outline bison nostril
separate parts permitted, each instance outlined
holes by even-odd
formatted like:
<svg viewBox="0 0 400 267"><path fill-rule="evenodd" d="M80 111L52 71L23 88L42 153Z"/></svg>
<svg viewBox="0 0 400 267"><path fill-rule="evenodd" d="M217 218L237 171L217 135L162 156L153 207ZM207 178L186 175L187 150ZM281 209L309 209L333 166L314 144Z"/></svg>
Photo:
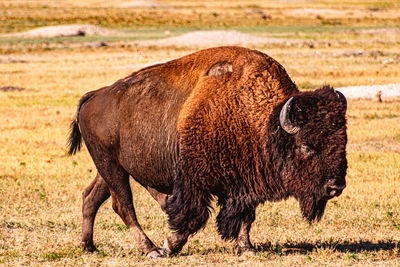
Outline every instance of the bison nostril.
<svg viewBox="0 0 400 267"><path fill-rule="evenodd" d="M328 194L331 196L335 196L337 192L338 191L334 189Z"/></svg>
<svg viewBox="0 0 400 267"><path fill-rule="evenodd" d="M326 190L325 195L329 197L333 197L338 196L342 193L343 189L346 187L345 185L341 186L331 185L333 186L326 186Z"/></svg>

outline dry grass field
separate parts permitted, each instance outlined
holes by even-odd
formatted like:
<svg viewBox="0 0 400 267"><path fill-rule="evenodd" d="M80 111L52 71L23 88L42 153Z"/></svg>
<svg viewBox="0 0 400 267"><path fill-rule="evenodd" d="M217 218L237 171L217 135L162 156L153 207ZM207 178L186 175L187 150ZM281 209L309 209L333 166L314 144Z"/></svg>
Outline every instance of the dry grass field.
<svg viewBox="0 0 400 267"><path fill-rule="evenodd" d="M179 256L157 259L148 259L139 254L132 236L122 221L114 212L109 200L102 206L96 219L94 240L100 252L91 254L83 252L79 245L81 226L81 193L94 177L96 170L85 148L72 158L66 154L66 142L70 123L80 96L86 92L110 84L147 64L179 57L202 48L200 39L198 47L178 47L140 46L137 41L177 35L195 30L228 29L267 38L282 38L285 42L247 45L267 53L282 64L299 87L303 89L314 89L326 83L337 86L399 83L400 79L400 2L371 0L327 1L288 0L264 1L158 1L163 5L146 7L129 7L130 1L101 1L97 0L77 1L12 1L0 0L0 34L29 30L36 27L63 24L92 24L128 33L122 36L88 36L41 38L0 37L0 87L9 86L21 87L25 90L0 91L0 265L91 266L163 265L212 266L400 266L400 99L384 98L382 104L372 100L348 99L348 162L347 187L341 196L329 202L323 220L310 226L301 216L297 202L293 199L277 203L267 203L257 209L257 218L252 227L251 237L258 251L255 257L235 256L233 243L223 242L216 232L214 212L205 229L190 239ZM132 181L135 207L139 221L150 238L160 246L168 232L167 218L145 190Z"/></svg>

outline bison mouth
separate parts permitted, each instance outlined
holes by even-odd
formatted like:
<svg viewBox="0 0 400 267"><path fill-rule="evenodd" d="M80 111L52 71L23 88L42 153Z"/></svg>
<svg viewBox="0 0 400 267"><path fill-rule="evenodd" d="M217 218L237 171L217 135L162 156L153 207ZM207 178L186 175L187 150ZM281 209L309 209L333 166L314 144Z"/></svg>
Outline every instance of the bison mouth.
<svg viewBox="0 0 400 267"><path fill-rule="evenodd" d="M317 200L316 199L311 197L309 198L305 197L300 199L300 206L303 217L307 220L310 224L316 221L318 222L322 217L324 213L327 202L327 199L324 198Z"/></svg>

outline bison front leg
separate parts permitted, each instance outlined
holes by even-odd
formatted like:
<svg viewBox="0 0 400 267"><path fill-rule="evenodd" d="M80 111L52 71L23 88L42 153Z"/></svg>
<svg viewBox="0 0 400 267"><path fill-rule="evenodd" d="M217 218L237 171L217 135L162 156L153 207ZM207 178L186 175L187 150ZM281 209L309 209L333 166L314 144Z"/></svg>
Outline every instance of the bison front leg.
<svg viewBox="0 0 400 267"><path fill-rule="evenodd" d="M186 243L188 239L188 235L186 234L180 234L177 232L173 232L168 235L168 236L164 243L163 248L163 254L168 255L174 255L181 251L183 247Z"/></svg>
<svg viewBox="0 0 400 267"><path fill-rule="evenodd" d="M101 176L98 173L93 181L84 191L82 195L83 199L82 213L83 217L82 230L82 237L81 242L84 250L90 252L97 250L93 242L93 226L97 212L102 203L109 198L110 192L107 185Z"/></svg>
<svg viewBox="0 0 400 267"><path fill-rule="evenodd" d="M254 255L256 251L250 241L249 233L252 224L255 219L255 208L251 205L247 205L239 199L220 200L219 205L223 206L222 207L217 217L217 221L218 231L224 240L236 240L237 244L237 252L239 255L245 253L243 254Z"/></svg>
<svg viewBox="0 0 400 267"><path fill-rule="evenodd" d="M173 231L168 237L164 244L163 251L170 255L178 253L186 243L189 236L194 234L205 225L209 217L209 207L211 199L210 193L206 190L193 184L194 179L190 179L190 176L182 176L182 172L178 170L178 174L175 182L172 196L168 198L166 209L168 216L168 220L170 227Z"/></svg>
<svg viewBox="0 0 400 267"><path fill-rule="evenodd" d="M237 252L240 255L245 254L250 256L254 256L256 251L250 241L250 236L249 234L251 226L251 222L242 222L239 233L237 239L237 243L238 247Z"/></svg>

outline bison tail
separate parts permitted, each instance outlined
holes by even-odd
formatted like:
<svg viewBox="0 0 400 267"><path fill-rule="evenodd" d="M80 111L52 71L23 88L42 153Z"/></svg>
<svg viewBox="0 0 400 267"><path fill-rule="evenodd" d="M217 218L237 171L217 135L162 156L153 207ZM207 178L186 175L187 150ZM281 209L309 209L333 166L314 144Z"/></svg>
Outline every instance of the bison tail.
<svg viewBox="0 0 400 267"><path fill-rule="evenodd" d="M79 113L81 108L83 104L87 101L94 95L96 91L92 91L87 93L80 99L78 106L75 118L72 122L70 126L70 133L67 146L68 146L68 154L70 155L74 155L75 153L81 149L82 140L82 136L80 131L78 117L79 119Z"/></svg>
<svg viewBox="0 0 400 267"><path fill-rule="evenodd" d="M69 147L68 153L69 155L73 155L77 153L76 152L80 150L82 141L82 138L77 118L71 123L70 128L70 133L68 141L68 149Z"/></svg>

